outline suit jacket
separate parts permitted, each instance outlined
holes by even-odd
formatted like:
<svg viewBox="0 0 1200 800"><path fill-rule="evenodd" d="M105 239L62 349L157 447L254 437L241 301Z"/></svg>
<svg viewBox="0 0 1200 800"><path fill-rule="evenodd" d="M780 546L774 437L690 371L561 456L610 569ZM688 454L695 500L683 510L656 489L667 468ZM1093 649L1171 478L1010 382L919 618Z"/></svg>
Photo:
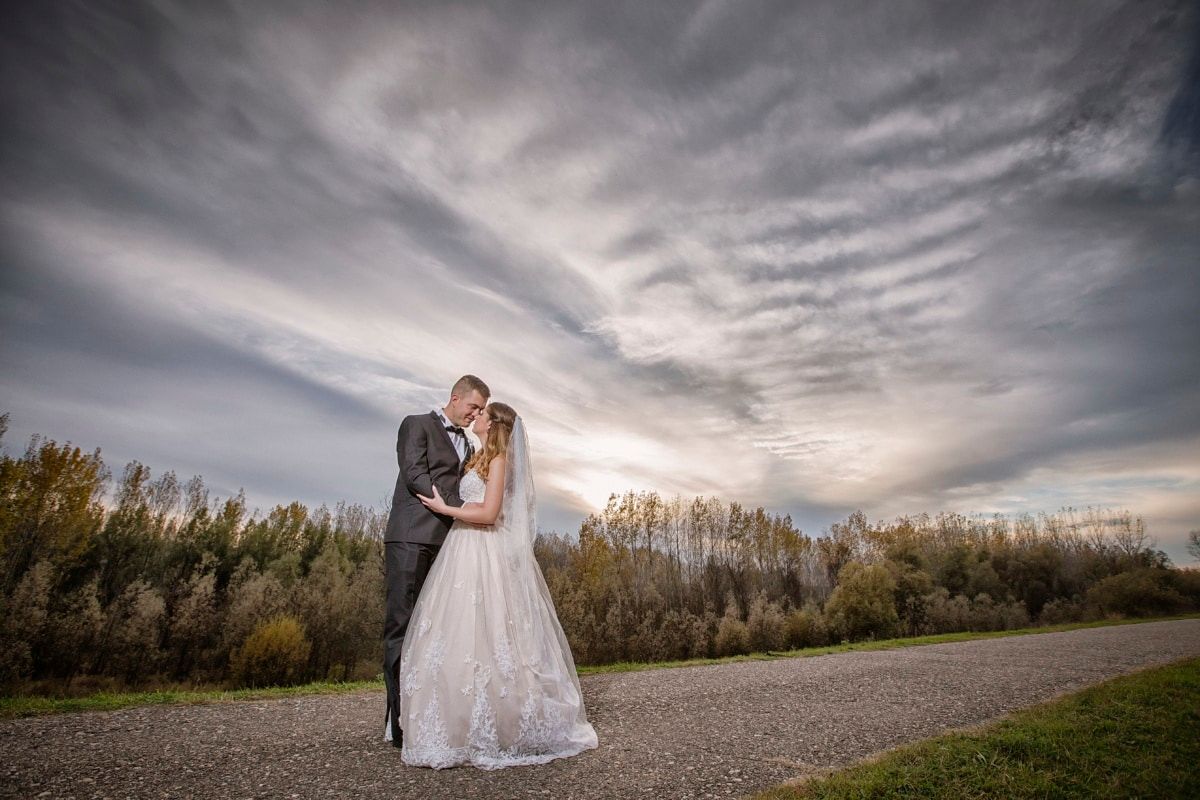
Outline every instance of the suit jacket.
<svg viewBox="0 0 1200 800"><path fill-rule="evenodd" d="M459 495L459 483L464 467L441 420L435 412L405 417L399 427L397 446L399 471L384 538L384 542L407 542L442 545L453 521L451 517L435 514L425 507L415 495L433 496L432 486L436 485L447 505L460 506L464 504Z"/></svg>

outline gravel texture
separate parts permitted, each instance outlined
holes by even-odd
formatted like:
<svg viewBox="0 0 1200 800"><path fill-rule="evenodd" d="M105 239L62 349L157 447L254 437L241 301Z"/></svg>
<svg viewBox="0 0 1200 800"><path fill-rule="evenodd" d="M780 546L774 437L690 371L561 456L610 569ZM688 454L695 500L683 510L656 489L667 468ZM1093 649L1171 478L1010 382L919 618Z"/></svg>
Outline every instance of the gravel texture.
<svg viewBox="0 0 1200 800"><path fill-rule="evenodd" d="M161 706L0 722L0 797L93 798L500 798L613 798L738 797L831 766L845 765L894 746L980 723L1127 672L1200 654L1200 619L1097 628L892 650L583 677L588 713L599 734L600 749L547 765L487 772L465 767L440 772L403 766L396 750L382 741L383 696L381 691L196 706Z"/></svg>

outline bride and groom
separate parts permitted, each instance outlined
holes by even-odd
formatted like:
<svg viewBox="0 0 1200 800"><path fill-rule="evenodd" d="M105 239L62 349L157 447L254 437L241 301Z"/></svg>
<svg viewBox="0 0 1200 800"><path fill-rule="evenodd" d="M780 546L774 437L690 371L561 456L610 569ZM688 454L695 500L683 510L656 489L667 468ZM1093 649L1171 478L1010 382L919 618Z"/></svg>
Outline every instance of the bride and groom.
<svg viewBox="0 0 1200 800"><path fill-rule="evenodd" d="M396 444L400 470L385 536L387 610L384 634L384 671L387 694L385 738L401 749L404 763L439 768L467 764L486 769L543 763L597 747L597 737L586 716L574 662L532 549L536 530L534 487L524 422L508 404L488 402L490 390L479 378L466 374L456 382L445 407L403 419ZM463 428L469 424L482 445L477 453Z"/></svg>

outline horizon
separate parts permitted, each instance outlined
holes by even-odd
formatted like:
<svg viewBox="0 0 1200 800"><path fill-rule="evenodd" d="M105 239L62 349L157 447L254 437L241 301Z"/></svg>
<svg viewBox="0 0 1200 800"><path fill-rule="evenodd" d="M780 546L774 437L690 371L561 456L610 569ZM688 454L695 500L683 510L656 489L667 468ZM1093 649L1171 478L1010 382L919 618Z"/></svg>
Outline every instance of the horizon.
<svg viewBox="0 0 1200 800"><path fill-rule="evenodd" d="M1054 4L721 4L562 4L536 13L521 4L300 6L227 9L168 2L94 4L84 11L15 3L0 54L8 79L0 90L0 413L11 412L5 450L35 434L102 453L116 480L126 462L203 479L215 496L245 491L250 509L289 503L385 507L396 479L395 434L402 417L444 405L455 378L475 373L528 421L542 528L571 533L614 492L716 497L791 518L809 536L860 509L874 522L923 513L1013 516L1089 508L1129 510L1178 567L1190 564L1184 541L1200 516L1200 5L1104 1Z"/></svg>
<svg viewBox="0 0 1200 800"><path fill-rule="evenodd" d="M1137 525L1144 522L1142 516L1130 510L1110 507L1095 507L1081 508L1065 507L1052 511L1024 512L1017 514L984 514L947 511L915 512L890 519L867 519L867 524L874 527L895 524L923 517L935 520L944 515L960 515L971 523L987 523L1002 519L1009 528L1024 518L1035 520L1072 517L1068 526L1071 530L1101 523L1106 530L1119 522L1122 514ZM105 487L100 502L108 514L114 510L121 479L115 466L104 461L101 447L87 450L69 442L60 442L40 434L33 434L24 452L38 445L56 445L98 455L103 463L105 471L101 478ZM296 500L282 501L266 506L254 505L247 500L244 506L246 513L244 524L267 518L274 511L298 502L305 507L309 515L323 509L332 514L343 506L350 507L356 505L345 500L325 501L314 504ZM739 505L748 512L762 511L772 517L791 520L791 516L765 508L747 506L734 498L707 496L684 497L677 494L661 498L667 503L715 499L723 506ZM243 486L229 496L213 495L200 474L187 479L174 475L182 490L190 480L199 480L205 493L208 508L216 512L224 502L237 496L246 497ZM558 536L577 542L586 517L571 530L561 531L537 525L537 534ZM792 526L796 532L813 540L830 537L829 526L816 533L804 529L792 520ZM121 466L122 471L135 463L148 469L148 484L168 473L175 474L172 470L156 471L150 466L136 460ZM1200 562L1189 555L1193 563L1177 563L1172 557L1171 566L1178 569L1200 569ZM1146 548L1162 552L1152 532L1148 530ZM386 509L364 506L372 514L386 522ZM183 520L184 512L181 505L170 517L177 522ZM2 438L0 438L0 456L12 456ZM612 493L608 501L621 499L631 492ZM1100 515L1079 521L1073 519L1077 515ZM603 518L605 507L601 506L594 513L599 518ZM479 441L473 432L469 435L478 450ZM848 520L844 518L832 522L845 524ZM849 516L862 511L856 508Z"/></svg>

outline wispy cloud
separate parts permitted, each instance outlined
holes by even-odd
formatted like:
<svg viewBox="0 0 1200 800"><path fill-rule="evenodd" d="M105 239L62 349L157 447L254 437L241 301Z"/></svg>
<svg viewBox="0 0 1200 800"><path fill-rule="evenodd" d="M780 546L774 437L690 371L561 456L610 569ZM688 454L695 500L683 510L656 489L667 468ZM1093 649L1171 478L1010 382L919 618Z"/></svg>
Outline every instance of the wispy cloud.
<svg viewBox="0 0 1200 800"><path fill-rule="evenodd" d="M2 250L0 388L16 434L36 431L210 479L220 492L245 486L252 502L355 500L379 505L394 479L392 440L399 417L438 403L457 374L475 371L528 418L536 451L544 522L567 529L611 492L631 488L722 495L788 512L811 531L860 506L874 516L935 509L1008 512L1113 503L1146 513L1163 547L1180 559L1184 533L1200 521L1200 364L1197 360L1200 241L1197 10L1187 3L1114 3L835 3L561 4L537 10L524 4L231 6L158 3L16 8L3 35L0 148Z"/></svg>

